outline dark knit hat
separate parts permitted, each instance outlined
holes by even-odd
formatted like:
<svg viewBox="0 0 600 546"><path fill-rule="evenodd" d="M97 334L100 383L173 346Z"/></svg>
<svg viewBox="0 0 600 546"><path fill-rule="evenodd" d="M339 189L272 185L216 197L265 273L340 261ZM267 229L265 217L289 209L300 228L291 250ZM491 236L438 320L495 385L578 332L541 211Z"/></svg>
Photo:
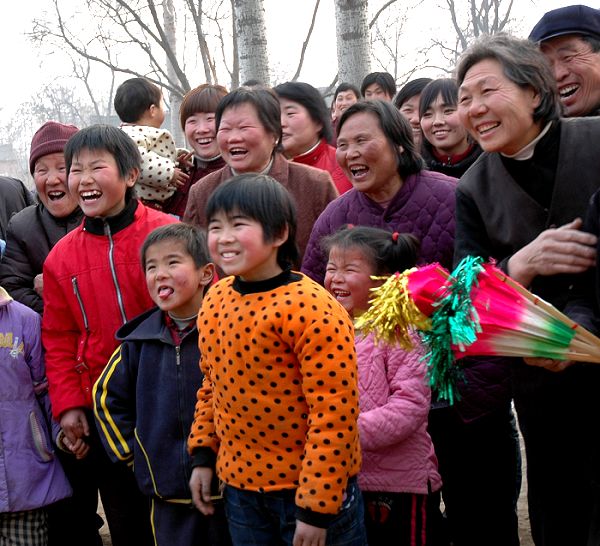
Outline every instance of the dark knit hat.
<svg viewBox="0 0 600 546"><path fill-rule="evenodd" d="M583 5L572 5L552 10L546 13L534 27L529 36L529 40L536 42L541 42L556 37L571 34L589 36L600 40L600 10Z"/></svg>
<svg viewBox="0 0 600 546"><path fill-rule="evenodd" d="M40 127L33 136L30 149L29 165L31 174L33 175L36 161L43 156L54 153L62 153L69 138L79 130L76 126L63 124L58 122L50 121Z"/></svg>

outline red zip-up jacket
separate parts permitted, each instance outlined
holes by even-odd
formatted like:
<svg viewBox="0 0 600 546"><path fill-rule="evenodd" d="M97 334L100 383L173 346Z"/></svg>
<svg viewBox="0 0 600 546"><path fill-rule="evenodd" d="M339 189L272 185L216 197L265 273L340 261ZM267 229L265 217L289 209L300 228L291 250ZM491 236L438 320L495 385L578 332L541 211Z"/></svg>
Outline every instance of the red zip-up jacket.
<svg viewBox="0 0 600 546"><path fill-rule="evenodd" d="M139 254L141 246L147 235L156 227L175 222L175 218L145 206L132 199L121 213L108 219L86 218L82 224L59 241L47 257L43 267L44 289L44 314L42 324L42 339L46 354L46 369L53 412L57 420L66 410L82 407L93 408L92 388L118 344L114 333L127 321L154 306L147 290Z"/></svg>

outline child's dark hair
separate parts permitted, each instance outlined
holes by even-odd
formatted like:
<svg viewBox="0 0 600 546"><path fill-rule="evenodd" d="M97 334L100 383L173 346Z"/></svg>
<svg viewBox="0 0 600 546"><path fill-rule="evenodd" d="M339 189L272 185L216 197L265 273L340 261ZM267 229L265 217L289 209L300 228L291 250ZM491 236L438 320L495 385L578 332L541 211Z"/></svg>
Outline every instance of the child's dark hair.
<svg viewBox="0 0 600 546"><path fill-rule="evenodd" d="M107 125L98 124L83 129L74 134L68 141L65 147L64 152L67 173L70 171L73 159L77 157L82 150L99 151L105 151L112 155L116 162L119 174L122 178L126 177L132 170L141 168L141 157L137 146L133 140L119 128Z"/></svg>
<svg viewBox="0 0 600 546"><path fill-rule="evenodd" d="M122 122L129 123L136 123L152 105L159 106L162 99L162 93L160 88L145 78L136 77L127 80L118 87L115 94L114 103L115 110Z"/></svg>
<svg viewBox="0 0 600 546"><path fill-rule="evenodd" d="M268 175L248 173L236 176L222 184L212 193L206 206L205 216L209 225L212 218L219 212L227 214L237 212L260 223L263 229L264 241L269 242L282 235L287 226L288 232L288 239L278 248L277 262L283 270L297 263L299 255L296 239L296 206L289 192L278 182Z"/></svg>
<svg viewBox="0 0 600 546"><path fill-rule="evenodd" d="M420 245L418 239L411 234L405 233L389 232L381 229L364 226L346 226L331 235L324 238L321 244L327 255L333 247L345 250L358 247L373 265L374 275L385 275L403 271L415 266Z"/></svg>
<svg viewBox="0 0 600 546"><path fill-rule="evenodd" d="M185 250L192 258L197 269L211 262L210 256L204 231L198 227L184 223L173 223L154 229L146 238L141 248L140 253L142 266L145 271L146 267L146 255L149 248L154 245L165 241L180 242L184 245Z"/></svg>

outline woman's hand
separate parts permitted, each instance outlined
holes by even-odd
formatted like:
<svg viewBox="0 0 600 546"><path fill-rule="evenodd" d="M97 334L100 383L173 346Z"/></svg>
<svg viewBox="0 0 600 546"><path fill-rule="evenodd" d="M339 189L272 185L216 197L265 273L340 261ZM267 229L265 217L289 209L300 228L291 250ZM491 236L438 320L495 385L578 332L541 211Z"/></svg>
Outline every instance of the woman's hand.
<svg viewBox="0 0 600 546"><path fill-rule="evenodd" d="M33 284L34 289L39 296L42 297L43 295L43 274L41 273L34 277Z"/></svg>
<svg viewBox="0 0 600 546"><path fill-rule="evenodd" d="M560 372L574 364L574 361L567 360L569 361L556 360L548 358L536 357L532 357L528 358L524 358L525 363L531 366L541 367L549 371L556 372Z"/></svg>
<svg viewBox="0 0 600 546"><path fill-rule="evenodd" d="M177 188L181 188L190 178L188 174L179 168L175 168L173 177L171 183Z"/></svg>
<svg viewBox="0 0 600 546"><path fill-rule="evenodd" d="M558 228L547 229L539 234L537 238L514 254L508 262L508 272L510 276L525 286L530 286L535 277L542 275L546 276L566 273L570 274L581 273L595 265L597 237L581 230L582 221L579 217L574 220Z"/></svg>

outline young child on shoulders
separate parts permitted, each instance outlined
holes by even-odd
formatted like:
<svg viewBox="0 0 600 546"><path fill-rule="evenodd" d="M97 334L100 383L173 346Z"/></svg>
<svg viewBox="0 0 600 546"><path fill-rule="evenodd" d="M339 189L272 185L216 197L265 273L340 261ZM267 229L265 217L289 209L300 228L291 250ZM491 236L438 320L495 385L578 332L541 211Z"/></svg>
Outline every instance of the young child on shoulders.
<svg viewBox="0 0 600 546"><path fill-rule="evenodd" d="M199 366L198 332L196 322L205 291L213 279L214 267L210 261L204 233L196 227L179 223L156 228L147 238L141 250L141 259L150 296L157 306L132 320L118 330L117 338L121 343L94 387L95 413L102 442L110 458L116 462L122 461L132 466L140 490L151 499L151 520L156 546L192 546L196 544L227 544L227 529L223 513L208 517L193 509L188 482L191 474L191 458L186 452L187 438L192 422L197 390L201 387L202 375Z"/></svg>
<svg viewBox="0 0 600 546"><path fill-rule="evenodd" d="M358 394L352 321L346 312L324 289L305 276L290 269L297 256L295 208L291 196L283 186L267 175L246 174L234 177L217 188L207 202L208 242L211 258L228 276L209 289L198 318L201 366L205 376L198 400L188 445L194 464L190 486L195 504L205 515L213 512L210 487L215 459L217 475L224 484L225 507L233 545L280 544L365 545L362 499L355 479L361 465L357 430Z"/></svg>
<svg viewBox="0 0 600 546"><path fill-rule="evenodd" d="M50 431L48 425L50 418L41 341L40 318L36 312L13 300L4 289L0 287L0 397L0 476L0 544L8 544L16 546L45 546L48 542L48 518L46 507L71 495L71 489L54 451L50 436L57 437L58 427Z"/></svg>
<svg viewBox="0 0 600 546"><path fill-rule="evenodd" d="M365 336L357 332L355 341L358 363L360 410L358 425L363 461L358 483L364 493L367 535L369 546L387 545L394 536L394 544L412 546L430 544L427 531L429 521L428 512L435 515L437 510L436 502L428 504L428 493L438 491L441 486L433 444L427 432L430 392L426 377L427 365L422 359L423 353L419 350L408 352L399 347L375 341L372 334ZM371 277L392 274L415 266L418 247L417 239L407 234L390 233L380 229L361 226L341 230L326 238L323 243L329 255L324 285L353 317L368 309L371 289L382 282Z"/></svg>
<svg viewBox="0 0 600 546"><path fill-rule="evenodd" d="M140 173L136 186L137 194L144 204L161 211L164 204L190 176L179 168L179 158L182 154L176 147L173 137L169 131L161 128L165 118L164 101L160 88L144 78L131 78L122 83L117 89L114 100L115 110L122 122L121 128L137 144L142 160Z"/></svg>
<svg viewBox="0 0 600 546"><path fill-rule="evenodd" d="M138 490L130 470L124 465L110 462L100 442L92 415L92 388L118 344L114 334L125 322L151 307L153 303L145 286L144 274L139 262L139 250L148 234L155 228L175 221L172 217L144 206L134 198L133 189L139 173L140 155L133 141L117 127L97 125L79 131L67 141L64 153L70 193L76 198L84 216L83 223L60 240L50 252L44 263L44 314L42 322L42 338L46 354L46 365L53 414L62 427L67 443L76 449L83 443L89 449L65 469L74 488L75 506L80 512L72 514L73 527L69 532L82 544L97 544L96 513L99 488L111 534L113 546L152 543L146 500Z"/></svg>

